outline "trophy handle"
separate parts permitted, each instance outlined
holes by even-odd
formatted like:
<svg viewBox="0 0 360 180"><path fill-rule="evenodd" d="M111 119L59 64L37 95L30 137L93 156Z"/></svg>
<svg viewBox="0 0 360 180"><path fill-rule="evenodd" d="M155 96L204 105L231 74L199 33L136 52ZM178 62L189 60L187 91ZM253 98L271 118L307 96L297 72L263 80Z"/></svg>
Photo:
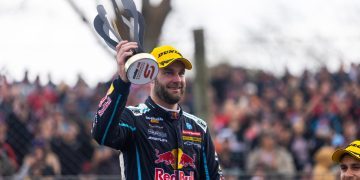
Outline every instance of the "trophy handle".
<svg viewBox="0 0 360 180"><path fill-rule="evenodd" d="M116 47L118 43L114 40L110 38L109 33L109 29L110 29L105 23L99 15L97 15L94 20L94 27L96 31L104 40L107 45L111 48L116 51Z"/></svg>

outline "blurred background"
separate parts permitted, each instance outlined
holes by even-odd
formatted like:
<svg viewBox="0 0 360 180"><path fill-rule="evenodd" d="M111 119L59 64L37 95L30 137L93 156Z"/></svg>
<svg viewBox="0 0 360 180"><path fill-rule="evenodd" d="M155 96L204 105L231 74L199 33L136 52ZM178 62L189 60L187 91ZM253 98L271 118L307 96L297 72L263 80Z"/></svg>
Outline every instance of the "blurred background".
<svg viewBox="0 0 360 180"><path fill-rule="evenodd" d="M145 49L149 51L158 44L169 44L178 48L184 56L191 60L195 67L191 72L187 72L187 93L181 104L186 111L197 115L208 122L224 172L227 179L336 179L339 170L331 161L331 153L338 147L342 147L360 136L360 56L359 52L360 42L360 2L355 0L310 1L260 0L249 1L241 0L199 0L195 1L185 0L134 1L146 20ZM92 22L96 14L96 5L105 1L73 0L0 0L0 84L0 176L18 179L30 178L83 179L119 179L120 172L117 151L98 146L91 138L90 129L99 102L106 92L116 72L114 54L95 33ZM149 85L132 85L128 105L136 105L148 97Z"/></svg>

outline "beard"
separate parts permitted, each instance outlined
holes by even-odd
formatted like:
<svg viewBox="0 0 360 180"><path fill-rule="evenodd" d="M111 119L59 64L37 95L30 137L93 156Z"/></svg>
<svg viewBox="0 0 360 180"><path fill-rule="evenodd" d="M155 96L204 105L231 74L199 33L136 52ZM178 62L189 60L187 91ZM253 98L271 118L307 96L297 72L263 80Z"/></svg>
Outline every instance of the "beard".
<svg viewBox="0 0 360 180"><path fill-rule="evenodd" d="M156 96L163 101L169 104L174 104L178 103L181 99L183 97L184 93L185 86L180 84L181 83L177 84L162 85L155 77L154 84L155 82L154 88ZM180 86L180 94L172 94L165 88L170 87L175 87L173 86L178 87Z"/></svg>

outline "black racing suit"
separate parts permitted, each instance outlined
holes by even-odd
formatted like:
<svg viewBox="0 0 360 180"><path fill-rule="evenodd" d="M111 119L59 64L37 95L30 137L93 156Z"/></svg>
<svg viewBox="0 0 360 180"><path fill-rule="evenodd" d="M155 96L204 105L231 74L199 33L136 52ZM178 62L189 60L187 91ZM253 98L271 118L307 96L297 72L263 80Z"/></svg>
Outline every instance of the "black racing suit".
<svg viewBox="0 0 360 180"><path fill-rule="evenodd" d="M153 179L157 180L168 179L184 180L197 179L222 179L222 174L206 122L192 115L180 110L180 113L169 112L160 107L149 97L144 104L140 104L134 107L125 107L130 87L130 83L125 83L118 77L112 84L106 95L100 103L93 124L92 134L95 140L101 145L105 145L121 151L120 158L120 163L122 176L132 180L139 179Z"/></svg>

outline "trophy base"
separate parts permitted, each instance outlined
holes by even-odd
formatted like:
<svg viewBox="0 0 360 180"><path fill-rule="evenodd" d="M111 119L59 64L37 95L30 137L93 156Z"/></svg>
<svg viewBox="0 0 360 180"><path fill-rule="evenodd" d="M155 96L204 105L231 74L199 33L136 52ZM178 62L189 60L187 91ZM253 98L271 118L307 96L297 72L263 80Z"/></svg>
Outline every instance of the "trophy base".
<svg viewBox="0 0 360 180"><path fill-rule="evenodd" d="M128 59L125 64L125 69L127 76L127 77L132 84L146 84L150 82L154 79L155 79L158 73L158 65L155 59L151 54L145 53L138 53L140 54L136 54Z"/></svg>

